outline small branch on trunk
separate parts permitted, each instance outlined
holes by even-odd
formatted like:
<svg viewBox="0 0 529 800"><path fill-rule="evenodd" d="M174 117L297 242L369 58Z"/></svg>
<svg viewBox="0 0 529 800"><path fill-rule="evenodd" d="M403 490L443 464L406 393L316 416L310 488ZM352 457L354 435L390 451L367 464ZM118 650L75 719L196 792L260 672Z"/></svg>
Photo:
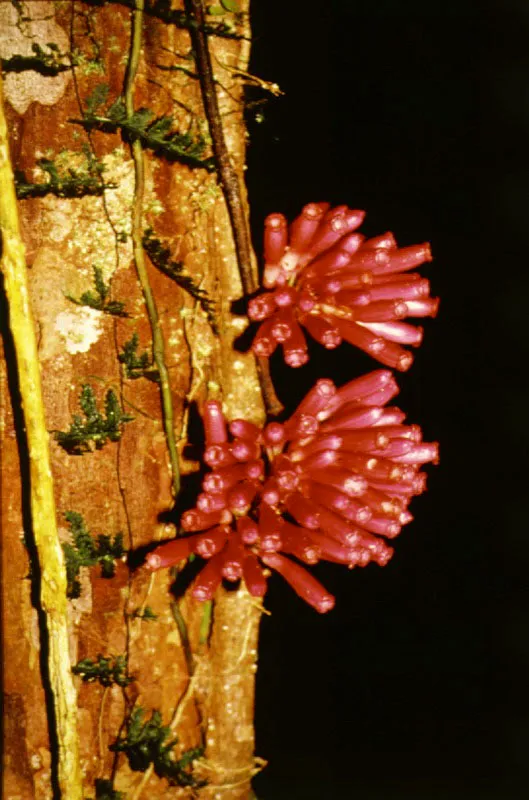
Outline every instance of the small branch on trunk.
<svg viewBox="0 0 529 800"><path fill-rule="evenodd" d="M205 27L205 14L202 0L185 0L185 7L188 15L196 23L189 28L198 71L204 107L209 126L214 154L217 164L220 180L230 219L241 280L245 295L251 295L259 286L257 271L253 263L250 236L238 176L234 168L227 148L219 109L215 83ZM260 359L258 363L258 374L264 401L269 414L277 415L283 407L276 395L269 373L268 360Z"/></svg>
<svg viewBox="0 0 529 800"><path fill-rule="evenodd" d="M18 377L29 457L31 522L39 569L40 608L44 616L48 638L47 673L44 683L49 685L53 709L54 725L57 738L57 778L61 796L73 800L82 800L83 794L77 728L77 698L70 665L66 588L67 580L63 553L58 535L52 474L50 465L49 442L43 403L36 337L29 297L25 252L20 232L13 173L10 159L0 80L0 201L1 269L9 311L9 322L16 354Z"/></svg>
<svg viewBox="0 0 529 800"><path fill-rule="evenodd" d="M143 148L139 140L134 140L131 145L135 171L135 187L132 217L132 235L134 262L142 290L151 328L153 343L153 358L159 373L164 429L171 463L173 492L175 501L180 491L180 469L174 429L174 413L168 372L165 357L165 347L163 335L159 322L158 312L150 284L144 257L142 215L145 184ZM125 77L124 96L127 115L131 117L134 113L133 90L140 57L142 33L144 0L136 0L135 8L132 14L132 34L129 59Z"/></svg>

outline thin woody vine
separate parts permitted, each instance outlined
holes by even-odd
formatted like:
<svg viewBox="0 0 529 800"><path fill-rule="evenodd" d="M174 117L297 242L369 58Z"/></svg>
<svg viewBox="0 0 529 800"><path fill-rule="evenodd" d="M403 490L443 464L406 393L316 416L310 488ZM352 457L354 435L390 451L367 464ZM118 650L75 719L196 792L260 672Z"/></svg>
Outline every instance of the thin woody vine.
<svg viewBox="0 0 529 800"><path fill-rule="evenodd" d="M145 153L215 175L226 202L249 322L254 327L253 350L268 418L262 427L244 418L227 419L220 385L201 405L204 434L202 486L193 504L179 515L175 538L149 547L141 569L154 571L170 567L177 582L189 561L200 562L190 593L204 605L200 642L207 642L216 592L222 583L235 586L242 582L260 605L272 575L278 572L300 598L323 614L333 608L334 598L307 569L322 559L349 567L386 564L394 553L390 543L411 520L410 501L426 488L425 464L438 461L438 444L423 442L420 426L406 423L405 412L390 403L399 391L393 371L408 371L424 330L404 320L436 316L439 300L430 296L430 282L414 269L431 260L428 244L399 247L390 232L369 239L359 232L365 212L311 201L290 224L281 213L270 213L265 222L263 268L259 277L252 255L250 235L240 184L226 141L210 48L211 37L245 38L246 20L233 0L206 7L201 0L188 0L178 12L163 0L121 0L115 4L130 9L130 44L121 92L112 98L104 80L85 98L79 93L78 70L98 70L101 46L91 34L90 21L103 0L71 3L73 33L76 12L86 20L88 49L63 52L53 42L34 46L31 56L15 55L2 61L3 74L33 70L46 77L70 71L80 113L69 124L85 137L74 159L39 158L40 182L10 169L5 122L1 121L2 184L10 187L1 200L2 266L30 452L39 453L39 463L32 463L31 484L33 531L41 576L41 606L47 620L49 641L60 649L67 640L67 598L79 597L81 569L94 568L111 581L118 561L127 555L127 535L117 530L94 535L76 509L62 510L72 540L55 549L38 526L45 523L58 537L52 487L45 474L49 467L48 443L41 395L36 342L27 305L27 276L15 202L49 195L66 198L99 197L115 238L117 260L120 242L131 240L133 265L149 323L151 342L141 341L136 331L115 355L121 366L120 384L101 393L92 383L83 383L69 429L52 432L55 443L70 456L90 459L92 452L121 444L122 436L133 436L135 415L125 401L124 382L146 380L157 384L175 504L181 489L179 441L158 304L150 283L148 263L169 277L196 301L217 339L223 338L215 303L146 220ZM192 690L196 661L179 603L169 600L188 668L189 686L167 722L158 711L136 704L129 690L136 677L129 671L128 654L94 653L68 669L61 667L49 677L56 703L72 694L72 673L86 683L121 689L126 713L110 747L114 755L112 772L92 788L98 800L120 800L114 784L120 758L145 776L132 796L138 798L152 772L174 785L197 791L208 782L199 766L207 745L203 729L196 745L176 756L181 704ZM199 83L205 116L182 131L171 116L159 116L133 103L145 25L150 17L189 32L190 51L175 67ZM289 367L300 368L310 359L307 337L324 349L358 347L383 366L338 387L330 377L320 377L296 409L283 410L275 392L268 359L279 346ZM108 213L105 193L116 185L106 180L104 163L97 157L93 138L95 132L119 135L130 150L134 167L134 192L129 224L118 228ZM58 783L63 797L83 797L78 771L75 719L58 711ZM116 320L134 317L99 267L93 265L92 286L67 300L74 306L92 309ZM127 611L125 623L156 624L156 614L147 603ZM23 25L25 3L12 0ZM49 592L50 579L61 597Z"/></svg>

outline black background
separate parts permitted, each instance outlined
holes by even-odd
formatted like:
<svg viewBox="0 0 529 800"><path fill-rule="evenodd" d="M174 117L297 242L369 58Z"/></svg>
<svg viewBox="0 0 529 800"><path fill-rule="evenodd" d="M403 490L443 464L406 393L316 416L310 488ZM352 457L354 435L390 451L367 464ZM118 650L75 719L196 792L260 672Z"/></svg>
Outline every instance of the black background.
<svg viewBox="0 0 529 800"><path fill-rule="evenodd" d="M336 609L322 617L301 602L281 579L272 580L266 603L273 615L263 621L257 689L257 753L271 762L254 783L259 800L350 798L357 800L508 800L526 797L529 786L529 628L527 492L527 314L529 191L529 8L525 2L456 0L331 0L254 0L251 7L254 32L252 72L280 84L286 96L268 101L260 124L251 111L248 179L256 247L260 252L263 217L278 210L292 219L306 202L326 200L368 210L363 232L372 235L391 229L401 245L431 241L435 262L420 269L442 300L438 320L426 322L425 340L409 373L398 377L402 390L397 402L425 431L425 439L441 442L441 465L430 469L429 491L413 502L414 522L403 530L390 565L350 571L335 565L320 565L314 570L337 599ZM283 401L292 409L318 376L329 376L343 382L378 365L346 344L332 354L316 348L307 367L291 371L274 359L273 368Z"/></svg>

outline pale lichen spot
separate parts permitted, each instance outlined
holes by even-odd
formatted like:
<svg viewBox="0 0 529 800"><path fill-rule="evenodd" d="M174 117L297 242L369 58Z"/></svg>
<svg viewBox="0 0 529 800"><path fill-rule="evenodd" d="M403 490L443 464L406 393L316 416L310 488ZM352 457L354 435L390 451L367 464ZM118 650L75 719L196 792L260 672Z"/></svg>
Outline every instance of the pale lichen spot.
<svg viewBox="0 0 529 800"><path fill-rule="evenodd" d="M47 0L28 0L24 4L25 16L31 18L22 26L19 21L19 13L13 3L0 3L0 58L7 59L15 55L29 56L33 55L32 45L37 44L46 51L48 42L56 43L61 53L67 53L70 48L69 36L54 20L54 3ZM33 70L27 70L20 73L12 72L7 73L4 78L4 94L17 113L24 114L32 102L38 102L44 105L55 105L64 94L71 79L71 74L69 70L52 77L43 75Z"/></svg>
<svg viewBox="0 0 529 800"><path fill-rule="evenodd" d="M87 352L90 348L100 337L102 333L101 323L104 313L88 307L78 307L68 311L61 312L56 318L55 329L63 339L68 353L72 354Z"/></svg>

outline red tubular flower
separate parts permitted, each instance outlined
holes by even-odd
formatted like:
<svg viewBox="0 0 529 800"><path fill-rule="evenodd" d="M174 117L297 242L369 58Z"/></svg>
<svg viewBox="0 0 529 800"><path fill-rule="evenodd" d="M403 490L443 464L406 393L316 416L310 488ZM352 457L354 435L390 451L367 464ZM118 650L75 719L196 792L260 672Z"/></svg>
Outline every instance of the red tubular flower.
<svg viewBox="0 0 529 800"><path fill-rule="evenodd" d="M423 329L404 322L404 318L436 316L439 299L429 297L430 286L428 281L410 270L432 259L428 243L399 249L391 232L367 240L355 230L363 221L364 213L341 206L331 209L324 203L310 203L288 228L285 216L273 213L265 221L264 247L265 263L263 282L267 291L249 301L248 314L251 320L262 322L251 348L258 356L269 357L281 342L286 363L295 368L308 361L307 347L302 328L327 349L332 349L347 341L368 353L385 365L405 372L411 365L414 356L401 345L420 346Z"/></svg>
<svg viewBox="0 0 529 800"><path fill-rule="evenodd" d="M196 508L182 514L182 529L192 533L160 546L146 557L148 568L155 570L178 563L194 553L209 561L196 580L192 593L199 600L211 599L222 579L234 582L242 578L253 596L262 597L266 591L267 567L280 573L299 596L322 613L333 607L334 600L303 566L287 556L309 565L323 559L352 567L365 565L372 561L384 566L394 552L384 539L393 539L412 518L408 508L411 498L425 490L425 474L419 470L425 463L438 461L438 443L424 443L418 425L405 425L402 411L385 405L399 391L390 371L376 370L337 389L332 380L320 379L285 423L272 422L262 430L246 420L235 420L227 425L219 402L208 402L204 408L205 456L212 471L206 474ZM332 223L323 231L319 246L333 237ZM299 248L304 247L305 226L295 229ZM276 241L269 252L277 256Z"/></svg>

